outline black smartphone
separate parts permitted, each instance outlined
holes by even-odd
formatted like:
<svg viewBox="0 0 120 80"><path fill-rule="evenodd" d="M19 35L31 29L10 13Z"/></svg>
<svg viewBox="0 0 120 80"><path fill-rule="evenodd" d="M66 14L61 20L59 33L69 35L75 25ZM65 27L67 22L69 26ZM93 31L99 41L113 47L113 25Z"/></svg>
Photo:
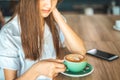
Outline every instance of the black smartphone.
<svg viewBox="0 0 120 80"><path fill-rule="evenodd" d="M114 54L113 54L103 51L95 49L90 49L92 50L88 50L87 53L88 54L102 59L109 61L115 60L116 59L120 57L118 56Z"/></svg>

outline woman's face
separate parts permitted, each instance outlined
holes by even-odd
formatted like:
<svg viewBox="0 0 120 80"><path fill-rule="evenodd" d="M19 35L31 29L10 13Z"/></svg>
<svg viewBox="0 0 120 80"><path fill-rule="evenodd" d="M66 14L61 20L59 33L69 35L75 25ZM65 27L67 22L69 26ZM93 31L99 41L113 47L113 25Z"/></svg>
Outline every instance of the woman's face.
<svg viewBox="0 0 120 80"><path fill-rule="evenodd" d="M44 18L49 16L49 15L53 10L54 9L56 8L56 3L57 5L58 0L40 0L40 8L41 16L44 17Z"/></svg>

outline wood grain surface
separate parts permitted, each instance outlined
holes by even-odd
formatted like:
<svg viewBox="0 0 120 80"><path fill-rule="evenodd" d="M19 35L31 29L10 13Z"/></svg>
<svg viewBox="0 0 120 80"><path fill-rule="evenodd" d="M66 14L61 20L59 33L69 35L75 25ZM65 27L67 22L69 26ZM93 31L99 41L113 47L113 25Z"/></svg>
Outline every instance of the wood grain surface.
<svg viewBox="0 0 120 80"><path fill-rule="evenodd" d="M117 31L113 29L113 25L115 25L115 21L118 20L120 20L120 16L106 15L96 15L90 16L75 14L64 14L67 20L67 22L76 33L84 40L87 51L88 50L95 48L101 50L115 54L119 56L120 56L120 31ZM89 55L87 55L88 61L94 68L94 72L88 76L75 78L66 76L62 74L60 74L54 79L57 80L120 80L120 59L115 60L111 62L106 61ZM63 51L61 57L62 59L66 53L70 53L66 51L68 50L63 49ZM65 54L63 54L64 52Z"/></svg>

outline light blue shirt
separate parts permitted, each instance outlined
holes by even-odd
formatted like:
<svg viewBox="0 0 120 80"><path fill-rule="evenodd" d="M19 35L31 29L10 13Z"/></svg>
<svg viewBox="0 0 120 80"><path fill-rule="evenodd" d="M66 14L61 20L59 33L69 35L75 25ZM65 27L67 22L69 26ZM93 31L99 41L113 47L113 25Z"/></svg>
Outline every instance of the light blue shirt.
<svg viewBox="0 0 120 80"><path fill-rule="evenodd" d="M0 67L3 69L17 70L17 74L18 78L20 76L29 69L32 65L36 63L38 61L34 61L27 59L25 59L25 56L22 48L21 37L21 31L18 17L17 16L14 18L1 29L0 34ZM45 24L44 41L45 39L44 43L42 57L41 56L40 60L52 58L54 59L56 58L56 54L53 43L52 36L52 35L47 24ZM50 78L44 76L40 76L35 80L50 80ZM64 41L64 37L61 31L59 31L60 39L63 44Z"/></svg>

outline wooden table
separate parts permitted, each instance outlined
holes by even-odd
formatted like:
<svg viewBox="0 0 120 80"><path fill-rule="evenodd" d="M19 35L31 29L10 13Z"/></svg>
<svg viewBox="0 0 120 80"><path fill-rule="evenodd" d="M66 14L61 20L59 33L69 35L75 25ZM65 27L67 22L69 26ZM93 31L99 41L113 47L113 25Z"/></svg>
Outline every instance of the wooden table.
<svg viewBox="0 0 120 80"><path fill-rule="evenodd" d="M71 28L84 40L85 44L87 50L95 48L112 53L117 55L120 56L120 32L113 29L113 25L115 24L115 20L120 20L120 16L104 15L84 16L86 15L67 14L64 14L64 15L66 18L69 25L71 25ZM94 72L91 74L85 77L81 77L77 78L69 77L62 74L59 74L56 78L55 80L120 80L120 59L118 59L114 61L110 62L103 60L97 58L92 56L87 55L88 59L88 61L94 68ZM62 50L65 51L67 54L66 50ZM63 54L62 56L64 56Z"/></svg>

